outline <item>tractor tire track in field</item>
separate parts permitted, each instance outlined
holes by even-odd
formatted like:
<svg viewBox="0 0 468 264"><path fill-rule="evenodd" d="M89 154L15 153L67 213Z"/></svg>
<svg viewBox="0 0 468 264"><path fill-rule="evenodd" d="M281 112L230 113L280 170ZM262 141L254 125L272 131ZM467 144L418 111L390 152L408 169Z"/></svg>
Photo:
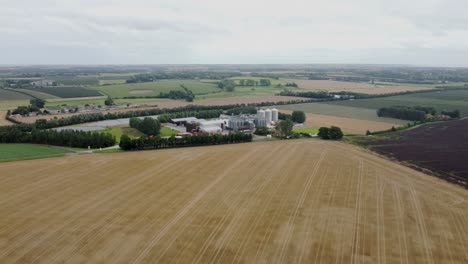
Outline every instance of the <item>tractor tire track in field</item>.
<svg viewBox="0 0 468 264"><path fill-rule="evenodd" d="M128 188L146 180L152 176L149 175L139 179L139 181L132 182L132 184L127 185L126 182L108 189L99 196L103 199L98 199L98 203L93 199L89 200L76 210L71 210L70 214L76 216L68 218L70 219L62 223L56 227L51 228L52 225L44 228L41 230L48 230L47 235L39 237L41 238L35 241L31 248L22 248L22 250L26 252L22 254L17 257L21 257L26 254L32 249L40 245L44 241L48 239L53 237L56 233L80 219L80 216L84 215L87 212L103 204L115 197L117 197L118 193L113 191L120 189L117 187L122 186ZM29 235L31 236L26 236L12 247L4 252L8 253L12 251L21 246L23 243L31 238L33 234ZM75 211L80 211L80 213L75 213ZM83 208L85 210L79 210ZM115 193L112 195L110 194Z"/></svg>
<svg viewBox="0 0 468 264"><path fill-rule="evenodd" d="M235 253L235 257L232 262L237 264L240 263L247 247L248 242L250 242L252 236L254 231L258 226L261 220L263 219L266 212L272 202L272 198L276 195L277 191L283 184L288 178L285 170L286 166L280 166L278 174L282 176L281 180L274 186L274 190L269 193L268 199L261 207L261 212L255 218L255 219L246 232L247 236L243 241Z"/></svg>
<svg viewBox="0 0 468 264"><path fill-rule="evenodd" d="M398 228L398 243L400 251L400 262L408 264L409 262L408 255L407 236L405 228L404 219L404 212L402 208L402 204L403 204L401 197L401 195L397 187L398 186L393 185L392 188L394 199L396 205L397 213L397 218L396 220Z"/></svg>
<svg viewBox="0 0 468 264"><path fill-rule="evenodd" d="M237 207L237 203L240 198L236 196L232 198L233 195L238 192L242 185L240 182L236 187L231 186L231 188L224 198L219 200L216 206L210 208L213 212L211 215L215 213L218 208L225 204L225 201L230 201L232 207ZM159 250L159 257L153 261L159 262L166 252L173 244L180 234L184 232L189 226L191 224L190 221L186 221L179 230L176 230L171 236L169 242L165 241L163 249ZM228 218L228 214L226 213L218 224L214 231L209 237L205 242L206 244L210 244L217 230L222 227ZM252 185L257 181L259 181L258 177L252 177L247 184L242 190L245 192ZM203 209L207 207L211 201L210 199L205 199L205 202L200 205ZM265 161L272 157L266 156L262 157ZM252 163L252 161L248 161L244 166L248 167L248 163ZM199 210L200 213L197 213L197 216L200 216L202 210ZM196 262L197 257L193 258ZM207 221L211 218L208 216ZM268 168L264 168L265 171Z"/></svg>
<svg viewBox="0 0 468 264"><path fill-rule="evenodd" d="M84 242L86 237L92 237L93 242L103 238L113 226L122 220L122 214L120 214L116 217L110 213L107 218L100 219L100 221L95 222L89 229L89 231L84 233L80 236L74 240L74 244L69 247L73 248L77 248L77 245ZM150 206L148 202L138 206L146 209L141 209L142 214L139 218L132 222L133 225L141 224L141 219L146 218L152 211L149 209L155 209ZM134 200L144 200L149 201L152 197L156 198L161 195L159 192L155 192L149 193L141 192L131 198ZM163 191L166 187L177 183L178 178L174 177L160 186ZM158 171L158 175L154 178L165 176L164 175L172 169L171 166L166 166L166 167ZM127 204L126 210L121 210L124 211L128 210L130 211L135 210L135 208L131 208L128 201L122 201ZM90 242L83 247L79 250L84 250L92 244ZM188 172L198 169L194 167L190 168ZM73 251L67 254L72 256L75 251ZM172 205L173 207L177 204L174 202ZM63 255L64 251L59 253ZM175 198L174 201L177 201Z"/></svg>
<svg viewBox="0 0 468 264"><path fill-rule="evenodd" d="M161 238L168 232L170 228L171 228L184 216L188 213L190 209L195 206L195 204L203 198L214 186L220 182L227 176L229 171L237 166L240 166L242 162L247 160L256 152L250 152L249 154L236 161L236 162L228 167L225 172L220 175L201 191L183 208L180 211L171 221L167 223L159 233L151 239L149 243L144 247L142 252L135 257L130 263L134 264L136 263L140 263L141 261Z"/></svg>
<svg viewBox="0 0 468 264"><path fill-rule="evenodd" d="M229 239L233 237L233 231L238 225L242 219L247 217L246 214L248 209L252 205L253 199L251 201L247 201L247 205L241 206L243 205L240 200L236 207L240 207L244 208L240 210L240 213L235 214L231 220L230 223L223 232L222 236L218 239L217 248L212 258L209 262L211 263L215 263L217 258L219 263L222 260L225 252L224 247ZM271 172L267 166L262 166L260 170L259 174L263 174L266 172L267 177L265 179L261 179L259 186L252 186L256 188L254 194L255 195L263 191L266 186L270 183L272 178L275 175ZM245 192L252 188L249 185L249 188L244 188L242 192ZM283 163L275 165L284 165L285 163L284 161L280 161ZM239 196L240 199L246 199L242 196ZM267 156L269 159L274 157ZM283 153L286 155L288 153Z"/></svg>
<svg viewBox="0 0 468 264"><path fill-rule="evenodd" d="M199 263L201 261L202 257L206 252L207 251L210 244L212 244L215 238L215 236L219 231L220 233L221 228L225 223L227 219L228 214L224 214L223 217L218 225L216 226L214 231L212 232L211 233L208 238L203 244L200 250L196 254L194 259L195 263ZM251 181L248 182L248 188L250 185ZM237 199L233 201L237 203Z"/></svg>
<svg viewBox="0 0 468 264"><path fill-rule="evenodd" d="M362 185L363 177L364 163L362 159L359 160L358 177L357 182L356 199L356 203L354 215L355 216L353 232L354 232L353 236L352 251L352 263L354 263L358 262L357 258L359 254L360 232L361 209L361 201Z"/></svg>
<svg viewBox="0 0 468 264"><path fill-rule="evenodd" d="M305 224L306 228L304 236L305 237L301 246L300 249L296 263L303 263L303 258L308 254L307 249L311 249L310 237L312 237L310 229L311 229L314 215L312 211L306 219ZM319 176L316 176L320 168L317 163L317 166L315 166L311 176L313 178L319 177L315 186L317 186L319 191L313 194L311 198L310 203L312 205L317 203L320 197L320 195L325 189L323 185L328 178L328 172L329 168L325 168L323 174ZM327 229L326 227L321 230L320 238L324 236L323 235ZM325 150L323 153L324 157L326 155ZM315 253L319 254L319 250Z"/></svg>
<svg viewBox="0 0 468 264"><path fill-rule="evenodd" d="M296 205L295 209L293 213L290 217L288 221L287 230L286 236L282 242L282 245L280 249L278 258L277 259L278 263L282 263L285 253L287 245L288 245L294 230L294 225L295 220L299 213L299 209L302 208L307 194L309 191L312 181L315 177L317 172L320 168L326 154L326 151L323 151L320 156L317 162L311 175L307 179L300 197Z"/></svg>

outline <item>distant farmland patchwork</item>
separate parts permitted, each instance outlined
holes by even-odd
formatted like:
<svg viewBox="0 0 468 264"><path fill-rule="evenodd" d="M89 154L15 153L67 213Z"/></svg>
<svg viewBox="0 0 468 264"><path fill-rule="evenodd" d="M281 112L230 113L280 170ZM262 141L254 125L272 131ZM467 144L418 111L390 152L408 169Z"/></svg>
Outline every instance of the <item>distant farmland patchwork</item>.
<svg viewBox="0 0 468 264"><path fill-rule="evenodd" d="M468 193L459 187L374 156L346 144L311 140L295 140L183 149L74 156L36 161L0 163L0 259L6 263L97 263L379 263L467 263L468 227L465 223L468 216Z"/></svg>
<svg viewBox="0 0 468 264"><path fill-rule="evenodd" d="M210 83L201 82L197 80L160 80L162 81L150 82L146 83L128 84L109 85L103 86L97 86L89 88L94 89L112 97L117 98L130 97L159 96L161 92L166 93L172 90L183 90L182 85L184 85L187 89L191 90L194 94L206 94L211 93L220 92L220 90L216 84Z"/></svg>
<svg viewBox="0 0 468 264"><path fill-rule="evenodd" d="M292 80L287 81L295 82L301 89L306 90L326 91L337 92L341 91L358 93L369 94L384 94L400 92L411 91L428 90L433 88L428 86L399 84L389 84L385 85L373 84L361 82L344 82L340 81L320 80L299 80L296 79Z"/></svg>
<svg viewBox="0 0 468 264"><path fill-rule="evenodd" d="M0 88L0 101L7 100L26 100L32 98L32 97L23 93L16 92L11 90L8 90Z"/></svg>
<svg viewBox="0 0 468 264"><path fill-rule="evenodd" d="M459 109L463 117L464 116L468 116L468 90L460 90L458 91L446 91L438 92L420 93L387 97L381 98L365 99L341 101L326 102L325 104L330 104L351 107L373 109L377 109L381 107L385 107L401 105L406 106L413 106L417 105L426 106L431 106L435 108L439 111L444 110L450 110Z"/></svg>
<svg viewBox="0 0 468 264"><path fill-rule="evenodd" d="M81 87L59 87L47 86L45 87L38 87L26 88L23 90L29 90L34 92L38 92L51 95L62 98L88 97L98 96L102 96L102 94L97 91L88 89Z"/></svg>

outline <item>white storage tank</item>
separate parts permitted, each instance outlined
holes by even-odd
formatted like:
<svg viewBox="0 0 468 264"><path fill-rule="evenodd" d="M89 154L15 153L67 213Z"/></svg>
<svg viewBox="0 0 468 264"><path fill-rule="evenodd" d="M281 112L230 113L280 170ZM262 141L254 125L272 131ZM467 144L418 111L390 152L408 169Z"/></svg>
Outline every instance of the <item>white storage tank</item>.
<svg viewBox="0 0 468 264"><path fill-rule="evenodd" d="M268 125L271 124L272 120L272 111L270 109L266 109L265 112L265 118Z"/></svg>
<svg viewBox="0 0 468 264"><path fill-rule="evenodd" d="M272 121L274 122L278 121L278 110L275 108L271 110L272 112Z"/></svg>
<svg viewBox="0 0 468 264"><path fill-rule="evenodd" d="M260 119L264 119L265 117L265 111L263 109L259 109L261 110L257 111L257 117Z"/></svg>

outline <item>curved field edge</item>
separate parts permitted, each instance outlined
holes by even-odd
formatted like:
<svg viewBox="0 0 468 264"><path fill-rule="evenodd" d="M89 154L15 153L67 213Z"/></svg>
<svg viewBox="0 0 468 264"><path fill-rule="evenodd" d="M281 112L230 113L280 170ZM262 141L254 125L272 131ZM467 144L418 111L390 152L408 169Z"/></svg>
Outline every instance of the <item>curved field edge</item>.
<svg viewBox="0 0 468 264"><path fill-rule="evenodd" d="M382 262L427 263L467 263L468 228L465 223L468 218L468 193L461 188L370 154L348 144L315 140L292 140L219 146L96 155L69 156L55 159L0 164L0 213L3 217L0 223L0 237L9 239L0 243L0 258L8 263L41 262L62 262L159 263L175 262L205 263L210 262L227 263L285 263L296 262L317 263Z"/></svg>

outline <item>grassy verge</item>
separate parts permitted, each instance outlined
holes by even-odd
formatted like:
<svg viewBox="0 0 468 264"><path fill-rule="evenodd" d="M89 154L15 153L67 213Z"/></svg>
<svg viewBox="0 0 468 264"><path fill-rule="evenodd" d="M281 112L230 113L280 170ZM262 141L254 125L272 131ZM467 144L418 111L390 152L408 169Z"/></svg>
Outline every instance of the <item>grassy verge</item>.
<svg viewBox="0 0 468 264"><path fill-rule="evenodd" d="M144 135L143 134L143 133L134 128L129 127L126 125L122 125L124 126L119 126L109 127L104 130L102 130L102 132L111 134L116 138L117 144L120 142L120 138L123 134L127 135L131 138L137 138Z"/></svg>
<svg viewBox="0 0 468 264"><path fill-rule="evenodd" d="M165 127L161 127L160 134L161 137L163 137L175 135L181 132L179 132L179 131L171 129L172 128Z"/></svg>

